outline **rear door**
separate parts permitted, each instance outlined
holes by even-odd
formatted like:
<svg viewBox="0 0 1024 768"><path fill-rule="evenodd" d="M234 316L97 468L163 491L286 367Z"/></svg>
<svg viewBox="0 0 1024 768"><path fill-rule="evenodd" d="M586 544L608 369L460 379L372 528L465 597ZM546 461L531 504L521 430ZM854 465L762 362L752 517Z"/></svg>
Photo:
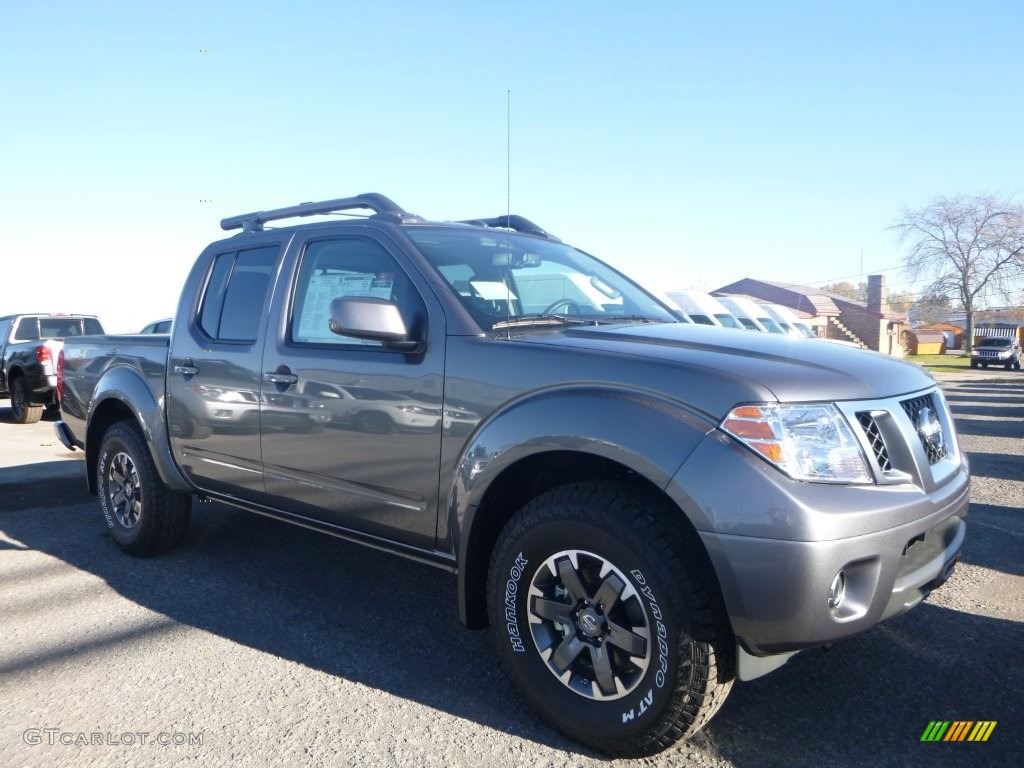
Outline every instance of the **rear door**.
<svg viewBox="0 0 1024 768"><path fill-rule="evenodd" d="M366 227L354 233L297 237L286 269L295 275L294 290L276 295L272 327L267 333L261 386L263 415L262 450L266 489L272 504L283 511L420 548L433 549L436 538L444 360L444 321L437 301L398 249L386 236ZM328 327L330 301L337 296L372 296L397 303L407 327L426 343L424 352L413 354L390 350L378 343L333 334Z"/></svg>
<svg viewBox="0 0 1024 768"><path fill-rule="evenodd" d="M201 257L187 283L183 296L194 296L193 302L182 301L173 335L168 369L166 410L172 449L180 466L198 488L254 501L263 491L260 446L260 390L259 375L268 305L280 263L281 243L243 241L225 246Z"/></svg>

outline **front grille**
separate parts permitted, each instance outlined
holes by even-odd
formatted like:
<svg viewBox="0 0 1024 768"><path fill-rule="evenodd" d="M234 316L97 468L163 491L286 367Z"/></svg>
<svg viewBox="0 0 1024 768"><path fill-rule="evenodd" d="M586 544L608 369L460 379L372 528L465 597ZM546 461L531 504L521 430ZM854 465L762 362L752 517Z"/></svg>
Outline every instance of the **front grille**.
<svg viewBox="0 0 1024 768"><path fill-rule="evenodd" d="M941 425L937 419L937 413L932 395L928 394L922 396L901 401L902 408L911 421L925 451L929 464L932 465L944 458L947 454L945 439Z"/></svg>
<svg viewBox="0 0 1024 768"><path fill-rule="evenodd" d="M867 438L877 463L883 472L888 472L892 470L892 467L888 452L877 425L873 416L870 412L858 412L857 415L858 420Z"/></svg>

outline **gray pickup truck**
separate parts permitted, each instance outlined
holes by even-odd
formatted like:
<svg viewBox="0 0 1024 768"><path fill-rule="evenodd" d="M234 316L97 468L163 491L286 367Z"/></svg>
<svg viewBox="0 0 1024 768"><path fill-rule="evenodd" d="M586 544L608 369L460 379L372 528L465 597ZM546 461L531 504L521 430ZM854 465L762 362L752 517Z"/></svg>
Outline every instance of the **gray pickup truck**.
<svg viewBox="0 0 1024 768"><path fill-rule="evenodd" d="M470 628L493 627L499 660L523 696L560 730L612 755L650 755L695 732L717 711L735 679L756 679L798 651L853 636L913 607L949 577L963 544L970 478L943 393L920 367L880 355L821 342L678 323L667 307L626 277L519 216L429 223L377 193L231 217L221 226L242 231L204 250L185 283L170 336L120 336L68 339L60 365L63 419L56 427L65 445L85 448L88 483L116 545L134 556L165 550L184 539L194 493L428 563L457 573L460 617ZM367 208L366 217L265 229L268 221ZM398 618L390 631L411 632Z"/></svg>
<svg viewBox="0 0 1024 768"><path fill-rule="evenodd" d="M39 422L45 408L57 409L56 378L56 364L65 337L104 333L102 326L96 317L88 315L57 315L45 313L9 315L0 317L0 397L10 397L13 420L22 424Z"/></svg>

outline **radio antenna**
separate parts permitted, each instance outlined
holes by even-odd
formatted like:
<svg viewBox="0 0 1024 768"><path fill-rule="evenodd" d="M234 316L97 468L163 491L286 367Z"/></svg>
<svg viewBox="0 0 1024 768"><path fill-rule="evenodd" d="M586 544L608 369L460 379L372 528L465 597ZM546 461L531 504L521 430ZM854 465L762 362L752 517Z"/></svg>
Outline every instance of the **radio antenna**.
<svg viewBox="0 0 1024 768"><path fill-rule="evenodd" d="M506 198L507 216L511 216L510 195L510 169L511 165L510 156L511 115L510 100L510 88L507 92L507 100L506 109L507 115L506 138L506 158L507 162L506 175Z"/></svg>
<svg viewBox="0 0 1024 768"><path fill-rule="evenodd" d="M506 98L506 222L507 252L510 266L506 272L504 280L506 285L506 338L510 341L511 333L511 288L509 284L511 277L511 260L512 250L510 220L511 214L511 179L510 175L511 161L511 102L510 89L507 89Z"/></svg>

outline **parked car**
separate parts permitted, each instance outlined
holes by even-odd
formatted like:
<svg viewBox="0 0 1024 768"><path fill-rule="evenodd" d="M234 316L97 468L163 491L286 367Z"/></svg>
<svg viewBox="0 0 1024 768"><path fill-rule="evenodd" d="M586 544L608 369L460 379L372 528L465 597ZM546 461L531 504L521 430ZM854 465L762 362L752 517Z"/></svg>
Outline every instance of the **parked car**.
<svg viewBox="0 0 1024 768"><path fill-rule="evenodd" d="M41 418L44 408L53 409L57 407L57 391L56 362L65 337L104 333L102 326L96 317L88 315L34 314L0 316L0 397L10 397L13 418L16 423L36 423Z"/></svg>
<svg viewBox="0 0 1024 768"><path fill-rule="evenodd" d="M787 335L796 338L817 338L817 334L805 323L800 320L789 308L776 304L762 302L758 304L770 318L775 320Z"/></svg>
<svg viewBox="0 0 1024 768"><path fill-rule="evenodd" d="M141 557L182 543L195 494L438 566L455 574L460 618L472 628L492 627L498 659L525 699L562 731L594 748L616 755L650 755L695 732L717 712L734 682L768 674L801 649L837 642L911 609L950 576L966 535L969 476L944 395L926 371L913 364L848 348L683 324L659 300L622 274L519 216L430 223L381 195L371 194L230 217L220 224L240 234L208 245L185 282L171 333L67 340L60 368L64 394L58 434L67 447L85 448L86 477L110 535L121 550ZM213 409L241 400L256 417L257 436L217 425L196 433L177 430L199 388L214 388ZM308 429L310 412L382 407L397 430ZM266 222L366 208L372 216L263 229ZM405 634L414 653L417 629L394 614L366 630ZM299 407L273 402L295 396Z"/></svg>
<svg viewBox="0 0 1024 768"><path fill-rule="evenodd" d="M970 366L974 368L981 367L986 368L990 365L1002 365L1007 371L1012 368L1021 369L1021 346L1016 338L1002 337L988 337L979 340L972 348Z"/></svg>
<svg viewBox="0 0 1024 768"><path fill-rule="evenodd" d="M694 323L698 324L738 329L743 329L742 325L732 313L713 297L703 292L691 290L673 290L665 293L666 297L681 309Z"/></svg>
<svg viewBox="0 0 1024 768"><path fill-rule="evenodd" d="M738 296L717 296L717 300L731 312L747 330L785 335L783 329L762 308L749 298Z"/></svg>

